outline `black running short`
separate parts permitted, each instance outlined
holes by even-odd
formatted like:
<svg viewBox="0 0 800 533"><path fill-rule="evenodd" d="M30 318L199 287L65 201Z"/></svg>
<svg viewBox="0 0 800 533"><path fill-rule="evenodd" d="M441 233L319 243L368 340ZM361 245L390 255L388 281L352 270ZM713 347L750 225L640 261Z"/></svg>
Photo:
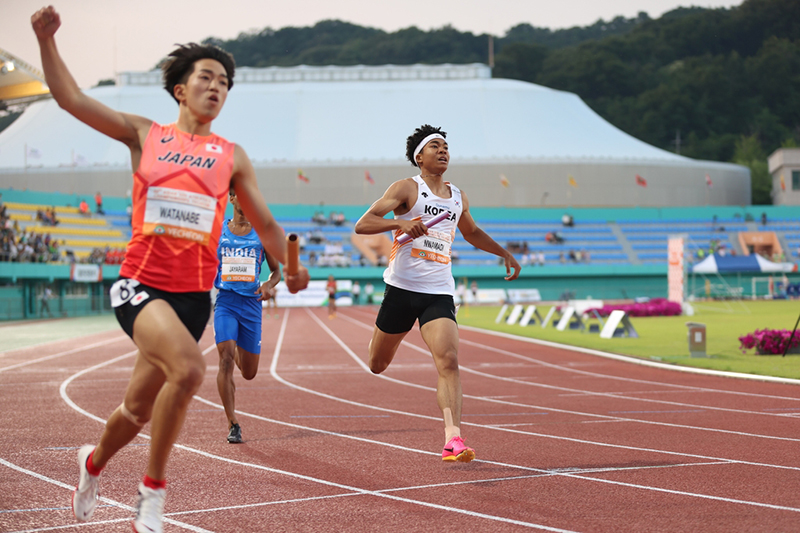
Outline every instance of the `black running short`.
<svg viewBox="0 0 800 533"><path fill-rule="evenodd" d="M164 300L173 308L181 321L187 328L195 340L199 341L209 320L211 309L210 292L200 292L174 293L154 288L128 278L119 278L110 289L110 299L119 323L128 336L133 338L133 328L136 317L149 302L156 300Z"/></svg>
<svg viewBox="0 0 800 533"><path fill-rule="evenodd" d="M385 333L390 334L404 333L410 331L418 318L420 327L426 323L439 318L448 318L456 322L455 307L453 297L447 294L430 294L414 292L388 285L387 284L384 296L376 321L376 326Z"/></svg>

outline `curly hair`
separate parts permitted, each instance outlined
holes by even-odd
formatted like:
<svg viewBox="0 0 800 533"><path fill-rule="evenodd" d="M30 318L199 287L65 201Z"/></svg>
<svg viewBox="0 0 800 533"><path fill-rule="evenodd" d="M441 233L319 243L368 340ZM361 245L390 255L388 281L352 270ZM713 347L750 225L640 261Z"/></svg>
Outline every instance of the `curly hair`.
<svg viewBox="0 0 800 533"><path fill-rule="evenodd" d="M440 127L435 127L425 124L415 130L414 134L408 137L406 143L406 156L413 166L418 166L414 158L414 152L418 144L426 137L432 134L437 133L446 138L446 132L442 131Z"/></svg>
<svg viewBox="0 0 800 533"><path fill-rule="evenodd" d="M179 84L186 83L193 71L196 62L203 59L210 59L215 60L222 64L225 69L228 80L228 90L232 89L235 69L235 62L233 56L224 50L214 45L201 45L194 43L189 43L185 45L178 45L178 48L171 52L161 66L164 88L174 99L178 101L174 94L174 87Z"/></svg>

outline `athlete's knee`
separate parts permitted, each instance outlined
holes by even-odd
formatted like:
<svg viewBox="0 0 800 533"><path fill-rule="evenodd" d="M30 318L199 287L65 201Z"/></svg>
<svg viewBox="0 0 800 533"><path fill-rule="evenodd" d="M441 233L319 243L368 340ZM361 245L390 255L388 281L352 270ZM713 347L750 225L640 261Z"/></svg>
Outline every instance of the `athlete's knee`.
<svg viewBox="0 0 800 533"><path fill-rule="evenodd" d="M254 367L242 366L241 373L242 377L246 380L250 380L254 379L258 371L258 367Z"/></svg>
<svg viewBox="0 0 800 533"><path fill-rule="evenodd" d="M200 360L189 362L181 369L176 374L173 383L181 389L188 393L193 394L198 390L202 383L204 378L206 367L204 359L200 358Z"/></svg>
<svg viewBox="0 0 800 533"><path fill-rule="evenodd" d="M219 368L220 372L227 374L232 373L233 369L236 365L235 364L234 356L232 352L225 351L220 353Z"/></svg>
<svg viewBox="0 0 800 533"><path fill-rule="evenodd" d="M459 367L457 354L457 350L453 349L446 349L433 355L437 362L437 367L440 373L458 373Z"/></svg>
<svg viewBox="0 0 800 533"><path fill-rule="evenodd" d="M370 371L375 374L379 374L383 372L389 366L390 360L382 356L384 354L376 353L370 353L368 364Z"/></svg>

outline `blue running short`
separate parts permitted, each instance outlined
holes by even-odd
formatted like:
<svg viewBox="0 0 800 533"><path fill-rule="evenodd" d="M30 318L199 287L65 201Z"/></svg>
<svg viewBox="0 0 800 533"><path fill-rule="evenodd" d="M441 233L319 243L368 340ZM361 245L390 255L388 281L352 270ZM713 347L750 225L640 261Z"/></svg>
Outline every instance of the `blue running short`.
<svg viewBox="0 0 800 533"><path fill-rule="evenodd" d="M251 353L260 354L261 348L262 302L256 297L244 297L233 291L223 289L218 292L214 309L214 326L215 340L217 344L233 339L240 348Z"/></svg>

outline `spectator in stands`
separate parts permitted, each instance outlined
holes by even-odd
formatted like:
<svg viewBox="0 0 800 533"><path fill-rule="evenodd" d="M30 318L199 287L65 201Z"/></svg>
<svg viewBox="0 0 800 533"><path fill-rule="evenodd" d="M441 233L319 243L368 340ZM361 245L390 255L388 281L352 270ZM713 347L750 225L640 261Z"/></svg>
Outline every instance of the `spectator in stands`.
<svg viewBox="0 0 800 533"><path fill-rule="evenodd" d="M767 220L767 216L766 212L762 212L761 219L761 224L762 226L766 226L768 221Z"/></svg>
<svg viewBox="0 0 800 533"><path fill-rule="evenodd" d="M60 262L60 251L57 239L51 239L51 240L48 246L48 250L51 262Z"/></svg>
<svg viewBox="0 0 800 533"><path fill-rule="evenodd" d="M20 242L17 247L18 251L18 262L29 262L34 260L34 250L27 240L24 242Z"/></svg>
<svg viewBox="0 0 800 533"><path fill-rule="evenodd" d="M105 213L102 207L103 202L102 195L100 191L98 191L95 196L96 209L96 213L99 215L105 215Z"/></svg>
<svg viewBox="0 0 800 533"><path fill-rule="evenodd" d="M91 214L89 206L85 199L81 199L80 203L79 204L79 210L80 214L86 217L91 217Z"/></svg>
<svg viewBox="0 0 800 533"><path fill-rule="evenodd" d="M344 213L342 212L337 213L331 212L332 222L333 225L339 226L343 225L346 221L346 219Z"/></svg>
<svg viewBox="0 0 800 533"><path fill-rule="evenodd" d="M328 222L327 221L322 211L316 211L312 217L312 222L313 222L320 225L324 225Z"/></svg>
<svg viewBox="0 0 800 533"><path fill-rule="evenodd" d="M315 252L311 251L308 258L309 266L316 266L317 262L317 257Z"/></svg>
<svg viewBox="0 0 800 533"><path fill-rule="evenodd" d="M561 219L562 223L563 226L568 227L573 227L574 225L574 219L571 215L567 214L564 214Z"/></svg>
<svg viewBox="0 0 800 533"><path fill-rule="evenodd" d="M566 262L566 259L563 251L562 250L559 254L559 261L562 265L563 264Z"/></svg>
<svg viewBox="0 0 800 533"><path fill-rule="evenodd" d="M539 251L537 254L537 261L538 265L543 266L544 266L545 262L545 256L543 252Z"/></svg>
<svg viewBox="0 0 800 533"><path fill-rule="evenodd" d="M315 229L307 233L306 237L308 241L312 244L321 244L325 241L325 237L323 232L319 229Z"/></svg>
<svg viewBox="0 0 800 533"><path fill-rule="evenodd" d="M9 234L4 234L0 240L0 261L6 262L11 261L11 249L13 241Z"/></svg>

